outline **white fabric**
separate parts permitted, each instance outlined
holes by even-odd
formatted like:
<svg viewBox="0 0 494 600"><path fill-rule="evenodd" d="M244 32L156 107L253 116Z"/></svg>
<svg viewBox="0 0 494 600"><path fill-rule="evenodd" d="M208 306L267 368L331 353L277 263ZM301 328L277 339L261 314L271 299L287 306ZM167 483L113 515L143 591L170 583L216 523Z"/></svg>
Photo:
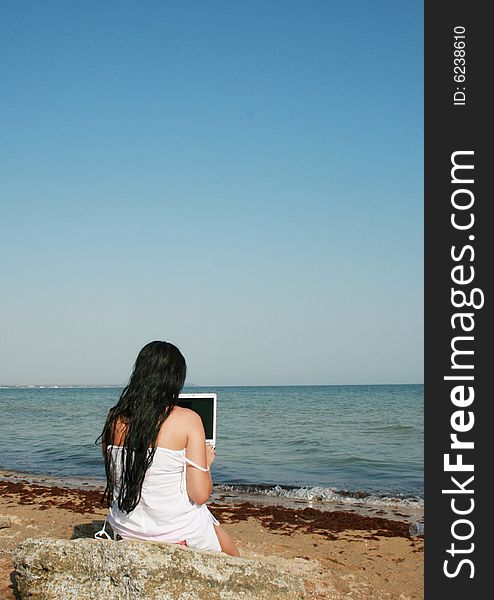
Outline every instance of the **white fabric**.
<svg viewBox="0 0 494 600"><path fill-rule="evenodd" d="M110 509L108 520L113 529L123 538L136 538L146 540L166 541L172 543L177 543L185 540L188 547L204 550L222 551L213 525L220 525L205 505L198 505L188 497L186 486L186 466L187 462L203 470L208 471L185 458L185 450L174 450L158 447L154 455L152 464L146 472L142 488L140 501L134 510L127 514L118 509L117 499L120 491L119 482L122 465L122 446L108 446L108 450L112 452L115 463L115 479L114 500Z"/></svg>

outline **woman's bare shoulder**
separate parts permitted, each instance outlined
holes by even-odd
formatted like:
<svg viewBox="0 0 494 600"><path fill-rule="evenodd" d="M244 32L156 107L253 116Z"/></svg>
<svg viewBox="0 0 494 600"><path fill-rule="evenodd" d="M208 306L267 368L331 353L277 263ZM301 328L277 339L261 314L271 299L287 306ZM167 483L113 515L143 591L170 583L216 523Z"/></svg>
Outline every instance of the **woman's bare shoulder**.
<svg viewBox="0 0 494 600"><path fill-rule="evenodd" d="M200 417L190 410L182 407L175 406L162 425L156 441L157 445L173 449L183 449L186 445L188 437L195 429L195 416L200 420Z"/></svg>
<svg viewBox="0 0 494 600"><path fill-rule="evenodd" d="M198 423L202 423L201 419L198 414L194 411L190 409L178 406L175 406L170 416L174 418L175 420L179 421L184 425L189 425L192 427Z"/></svg>

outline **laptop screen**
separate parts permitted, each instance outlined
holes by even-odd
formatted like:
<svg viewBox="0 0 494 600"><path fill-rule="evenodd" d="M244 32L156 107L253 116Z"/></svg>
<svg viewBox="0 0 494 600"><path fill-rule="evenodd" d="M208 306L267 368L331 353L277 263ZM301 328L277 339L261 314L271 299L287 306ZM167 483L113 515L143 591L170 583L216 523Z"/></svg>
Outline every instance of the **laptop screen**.
<svg viewBox="0 0 494 600"><path fill-rule="evenodd" d="M215 444L216 430L216 394L184 394L179 394L179 398L177 405L194 411L200 416L204 426L206 441Z"/></svg>

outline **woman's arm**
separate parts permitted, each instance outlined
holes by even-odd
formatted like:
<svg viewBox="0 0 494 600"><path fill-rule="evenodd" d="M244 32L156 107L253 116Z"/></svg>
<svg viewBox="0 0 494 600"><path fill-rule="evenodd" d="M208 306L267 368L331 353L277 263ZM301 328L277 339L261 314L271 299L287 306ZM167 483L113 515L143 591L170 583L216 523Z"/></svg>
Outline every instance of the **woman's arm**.
<svg viewBox="0 0 494 600"><path fill-rule="evenodd" d="M214 450L206 446L204 429L201 418L194 411L187 411L188 431L186 450L186 457L204 469L209 468L214 460ZM187 492L190 498L198 504L204 504L210 497L212 490L212 482L210 469L206 472L199 469L190 464L187 464L186 473L186 478Z"/></svg>

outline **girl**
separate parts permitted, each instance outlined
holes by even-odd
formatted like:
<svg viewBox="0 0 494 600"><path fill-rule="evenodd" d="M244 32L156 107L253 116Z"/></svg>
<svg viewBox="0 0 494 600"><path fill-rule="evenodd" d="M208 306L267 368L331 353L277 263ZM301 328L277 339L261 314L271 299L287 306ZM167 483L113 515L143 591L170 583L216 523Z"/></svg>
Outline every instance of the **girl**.
<svg viewBox="0 0 494 600"><path fill-rule="evenodd" d="M186 362L178 348L164 341L153 341L145 346L138 355L129 383L124 389L118 402L109 412L101 435L107 482L104 498L110 507L108 520L114 531L124 538L132 538L180 543L196 549L222 551L233 556L240 555L231 537L221 526L205 505L211 494L212 484L210 468L215 458L215 448L206 445L204 429L200 417L193 411L175 405L186 378Z"/></svg>

